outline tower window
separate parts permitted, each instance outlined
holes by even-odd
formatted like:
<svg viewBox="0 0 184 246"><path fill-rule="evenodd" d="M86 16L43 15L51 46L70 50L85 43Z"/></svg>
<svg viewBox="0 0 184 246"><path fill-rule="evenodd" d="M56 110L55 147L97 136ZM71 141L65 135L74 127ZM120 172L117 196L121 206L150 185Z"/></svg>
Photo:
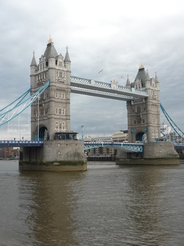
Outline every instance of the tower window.
<svg viewBox="0 0 184 246"><path fill-rule="evenodd" d="M62 128L64 131L65 127L65 122L62 122Z"/></svg>
<svg viewBox="0 0 184 246"><path fill-rule="evenodd" d="M141 106L137 106L137 113L140 113L141 111Z"/></svg>

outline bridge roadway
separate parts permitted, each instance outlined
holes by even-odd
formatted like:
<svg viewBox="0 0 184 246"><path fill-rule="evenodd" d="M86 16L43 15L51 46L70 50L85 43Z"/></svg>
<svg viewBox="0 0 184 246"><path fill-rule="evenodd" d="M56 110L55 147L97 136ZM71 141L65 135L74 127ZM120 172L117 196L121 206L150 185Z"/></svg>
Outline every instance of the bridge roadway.
<svg viewBox="0 0 184 246"><path fill-rule="evenodd" d="M38 141L22 140L1 140L0 143L0 148L5 147L42 147L43 145L43 141Z"/></svg>
<svg viewBox="0 0 184 246"><path fill-rule="evenodd" d="M84 150L87 150L95 148L104 147L120 148L124 148L127 152L137 152L142 153L143 151L144 143L135 143L117 142L84 142ZM5 147L41 147L45 144L44 143L43 141L39 141L21 140L0 140L0 148ZM184 149L184 143L174 143L175 150L176 149Z"/></svg>

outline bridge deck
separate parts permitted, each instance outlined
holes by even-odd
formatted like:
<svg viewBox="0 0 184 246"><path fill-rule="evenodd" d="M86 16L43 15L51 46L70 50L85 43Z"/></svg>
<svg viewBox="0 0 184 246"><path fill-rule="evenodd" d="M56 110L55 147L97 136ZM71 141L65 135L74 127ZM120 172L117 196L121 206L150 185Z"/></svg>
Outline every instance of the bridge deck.
<svg viewBox="0 0 184 246"><path fill-rule="evenodd" d="M42 147L43 145L43 141L33 141L21 140L23 141L19 140L21 141L11 140L4 140L0 141L0 147Z"/></svg>

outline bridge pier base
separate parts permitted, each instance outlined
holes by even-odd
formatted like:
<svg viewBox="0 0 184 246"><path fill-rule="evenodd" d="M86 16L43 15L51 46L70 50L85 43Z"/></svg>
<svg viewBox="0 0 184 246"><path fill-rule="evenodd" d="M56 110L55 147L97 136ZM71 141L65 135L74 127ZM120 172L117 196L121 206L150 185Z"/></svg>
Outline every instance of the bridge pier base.
<svg viewBox="0 0 184 246"><path fill-rule="evenodd" d="M144 150L143 154L141 153L127 153L124 151L120 149L117 154L116 160L116 164L119 165L174 165L179 164L179 156L175 149L174 150L174 145L173 143L165 142L155 142L153 143L145 143L144 146Z"/></svg>
<svg viewBox="0 0 184 246"><path fill-rule="evenodd" d="M27 170L50 171L83 171L87 170L87 161L86 157L84 153L84 145L82 141L74 140L55 140L49 141L44 142L44 147L24 147L22 151L23 151L23 158L19 162L19 170Z"/></svg>

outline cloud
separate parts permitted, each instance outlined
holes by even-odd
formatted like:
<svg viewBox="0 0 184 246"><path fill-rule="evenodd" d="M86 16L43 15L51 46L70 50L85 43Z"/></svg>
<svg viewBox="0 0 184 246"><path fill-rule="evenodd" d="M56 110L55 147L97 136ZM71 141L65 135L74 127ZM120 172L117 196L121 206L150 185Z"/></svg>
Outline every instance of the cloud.
<svg viewBox="0 0 184 246"><path fill-rule="evenodd" d="M149 1L143 0L117 1L109 2L100 0L91 2L82 0L76 1L70 0L65 2L56 0L52 3L47 0L36 1L10 0L1 3L0 16L1 25L0 30L1 34L0 57L0 109L29 88L30 84L30 65L34 49L37 62L45 50L49 35L52 36L56 50L64 55L68 44L72 68L72 75L108 82L114 79L124 86L128 76L133 83L141 62L148 70L150 77L154 77L156 71L160 82L160 97L163 105L175 122L182 128L184 124L183 108L184 102L183 96L184 60L184 39L183 28L184 18L183 14L184 8L184 2L180 0L172 1ZM126 103L118 101L71 94L71 130L81 131L80 127L83 123L85 133L91 135L109 135L118 130L127 128L127 120ZM97 73L103 68L103 73ZM119 80L120 75L123 79Z"/></svg>

